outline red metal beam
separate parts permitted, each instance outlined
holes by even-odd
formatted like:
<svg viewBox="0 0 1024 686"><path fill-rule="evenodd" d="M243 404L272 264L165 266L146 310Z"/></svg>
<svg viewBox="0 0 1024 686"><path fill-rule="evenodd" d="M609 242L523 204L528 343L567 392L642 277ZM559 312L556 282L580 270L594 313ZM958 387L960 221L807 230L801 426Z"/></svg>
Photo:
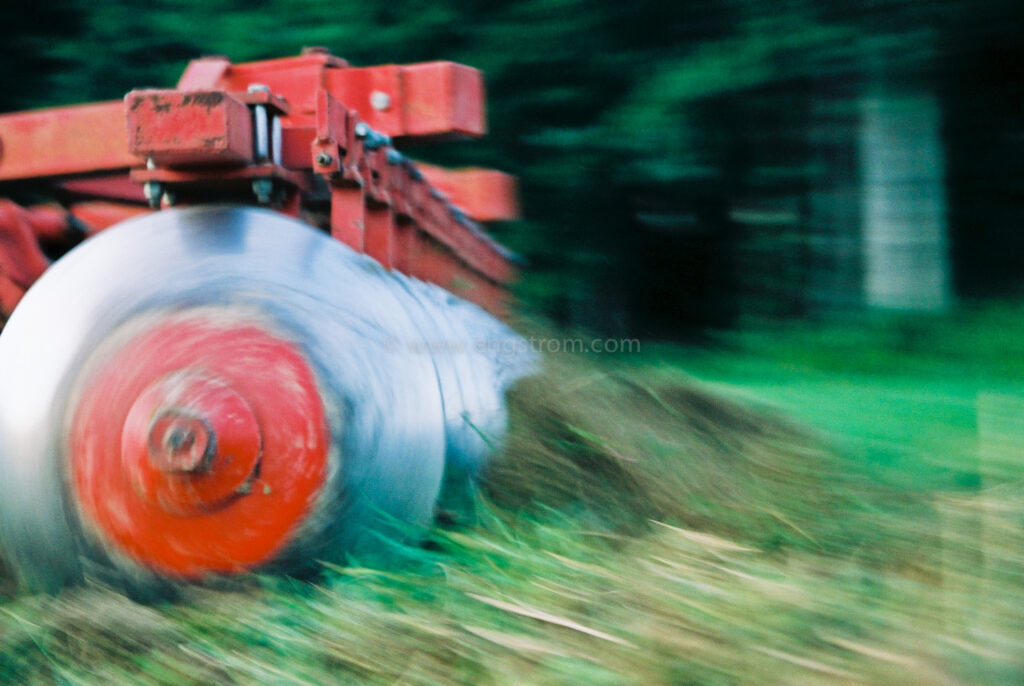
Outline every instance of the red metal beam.
<svg viewBox="0 0 1024 686"><path fill-rule="evenodd" d="M244 92L253 84L267 85L272 92L285 98L291 106L291 113L285 122L287 126L315 126L317 90L324 88L337 100L354 110L374 129L392 137L483 136L486 132L485 92L481 71L463 65L444 61L407 65L386 65L356 68L348 67L346 62L322 52L315 52L297 57L232 65L219 56L191 62L178 85L179 90L210 89Z"/></svg>
<svg viewBox="0 0 1024 686"><path fill-rule="evenodd" d="M97 176L88 176L68 179L60 183L60 187L75 195L112 200L139 203L145 203L146 199L141 185L131 181L129 174L122 173Z"/></svg>
<svg viewBox="0 0 1024 686"><path fill-rule="evenodd" d="M332 96L359 112L361 118L373 128L392 137L483 136L486 132L485 94L482 73L475 69L451 62L430 62L405 66L391 65L361 68L333 69L326 72L326 86Z"/></svg>
<svg viewBox="0 0 1024 686"><path fill-rule="evenodd" d="M506 288L482 276L474 269L465 264L453 253L427 235L419 233L413 241L409 274L422 280L442 287L454 294L478 305L498 317L502 318L508 316L508 305L511 297Z"/></svg>
<svg viewBox="0 0 1024 686"><path fill-rule="evenodd" d="M151 160L157 165L176 166L211 166L252 162L253 155L253 135L250 110L244 102L223 91L136 90L129 93L124 101L127 120L128 146L133 155Z"/></svg>
<svg viewBox="0 0 1024 686"><path fill-rule="evenodd" d="M67 214L48 206L42 206L33 211L22 207L8 200L0 200L0 320L6 320L24 293L42 274L49 266L50 262L40 247L39 238L52 238L68 227Z"/></svg>
<svg viewBox="0 0 1024 686"><path fill-rule="evenodd" d="M40 110L22 113L0 115L0 180L67 175L125 168L138 163L138 159L128 151L123 103L116 101L96 104Z"/></svg>
<svg viewBox="0 0 1024 686"><path fill-rule="evenodd" d="M428 183L447 195L453 204L459 207L472 219L485 222L513 220L519 218L520 214L517 183L515 177L496 170L480 168L449 169L418 162L417 166Z"/></svg>
<svg viewBox="0 0 1024 686"><path fill-rule="evenodd" d="M26 291L27 290L19 286L6 276L0 272L0 329L9 317Z"/></svg>
<svg viewBox="0 0 1024 686"><path fill-rule="evenodd" d="M0 200L0 272L17 285L26 289L47 269L50 263L39 247L36 229L33 224L31 211L24 208L8 200ZM44 234L49 228L49 221L45 221Z"/></svg>

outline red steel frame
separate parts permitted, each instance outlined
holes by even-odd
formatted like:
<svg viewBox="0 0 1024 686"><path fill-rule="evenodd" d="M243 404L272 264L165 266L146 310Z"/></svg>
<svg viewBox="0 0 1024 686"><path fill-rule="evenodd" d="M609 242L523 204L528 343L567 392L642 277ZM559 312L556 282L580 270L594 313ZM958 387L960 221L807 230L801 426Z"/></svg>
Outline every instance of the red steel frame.
<svg viewBox="0 0 1024 686"><path fill-rule="evenodd" d="M396 150L391 141L429 141L482 136L486 130L483 81L479 71L449 62L355 68L321 48L310 48L297 57L234 65L220 56L191 61L175 89L132 91L121 101L0 115L0 181L35 180L53 189L64 203L26 208L0 199L0 325L26 290L49 265L43 247L69 245L118 221L163 207L219 200L261 204L310 222L387 267L438 284L500 316L506 313L509 286L515 275L515 258L481 231L475 221L499 221L518 217L514 178L489 169L452 170L414 163Z"/></svg>

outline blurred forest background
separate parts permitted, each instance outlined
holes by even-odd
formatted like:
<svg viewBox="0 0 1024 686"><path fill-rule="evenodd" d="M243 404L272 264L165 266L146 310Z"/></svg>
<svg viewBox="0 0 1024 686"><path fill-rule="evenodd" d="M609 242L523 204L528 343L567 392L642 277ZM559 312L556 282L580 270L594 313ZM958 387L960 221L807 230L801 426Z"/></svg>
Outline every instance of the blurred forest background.
<svg viewBox="0 0 1024 686"><path fill-rule="evenodd" d="M527 305L563 325L674 340L704 329L791 318L831 318L878 309L942 311L959 301L1018 294L1024 284L1024 77L1024 9L1017 0L867 0L851 3L834 0L724 0L604 2L579 0L393 0L387 3L293 2L284 0L132 1L46 0L34 3L5 3L0 12L6 38L0 46L0 111L118 98L133 87L173 86L189 58L222 53L236 62L297 54L303 46L322 45L356 65L450 59L484 69L488 83L491 133L485 140L411 152L431 161L492 166L520 176L525 220L493 229L500 239L523 253L532 265L521 291Z"/></svg>

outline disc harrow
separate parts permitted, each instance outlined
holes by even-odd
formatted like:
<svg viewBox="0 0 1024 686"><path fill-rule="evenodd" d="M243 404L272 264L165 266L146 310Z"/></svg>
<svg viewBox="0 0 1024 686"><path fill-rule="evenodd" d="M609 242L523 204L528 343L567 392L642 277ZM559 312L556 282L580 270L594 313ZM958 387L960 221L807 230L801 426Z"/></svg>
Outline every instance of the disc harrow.
<svg viewBox="0 0 1024 686"><path fill-rule="evenodd" d="M483 90L480 72L451 63L355 68L319 48L298 57L235 65L218 56L192 62L175 89L131 91L125 101L0 115L0 193L9 181L54 201L27 207L0 200L0 445L0 554L25 588L53 590L91 577L130 591L147 591L263 570L300 573L316 570L320 561L375 558L420 535L432 518L444 483L471 483L506 431L505 390L536 364L526 344L505 323L518 261L476 224L516 217L515 181L500 172L481 169L449 170L413 162L395 147L412 139L446 140L484 134Z"/></svg>

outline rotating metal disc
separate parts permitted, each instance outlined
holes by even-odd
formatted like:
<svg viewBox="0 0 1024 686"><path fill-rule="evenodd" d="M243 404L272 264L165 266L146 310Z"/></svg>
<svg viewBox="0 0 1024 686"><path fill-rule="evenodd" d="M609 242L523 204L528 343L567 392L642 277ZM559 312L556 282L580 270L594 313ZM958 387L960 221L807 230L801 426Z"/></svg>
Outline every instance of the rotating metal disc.
<svg viewBox="0 0 1024 686"><path fill-rule="evenodd" d="M51 590L95 571L137 586L270 568L298 569L319 559L377 552L385 538L405 537L430 521L448 456L451 465L471 473L502 438L505 420L503 390L533 365L524 341L489 315L436 287L391 272L303 223L261 210L215 207L165 211L132 220L91 239L54 265L24 298L0 336L0 551L26 586Z"/></svg>

